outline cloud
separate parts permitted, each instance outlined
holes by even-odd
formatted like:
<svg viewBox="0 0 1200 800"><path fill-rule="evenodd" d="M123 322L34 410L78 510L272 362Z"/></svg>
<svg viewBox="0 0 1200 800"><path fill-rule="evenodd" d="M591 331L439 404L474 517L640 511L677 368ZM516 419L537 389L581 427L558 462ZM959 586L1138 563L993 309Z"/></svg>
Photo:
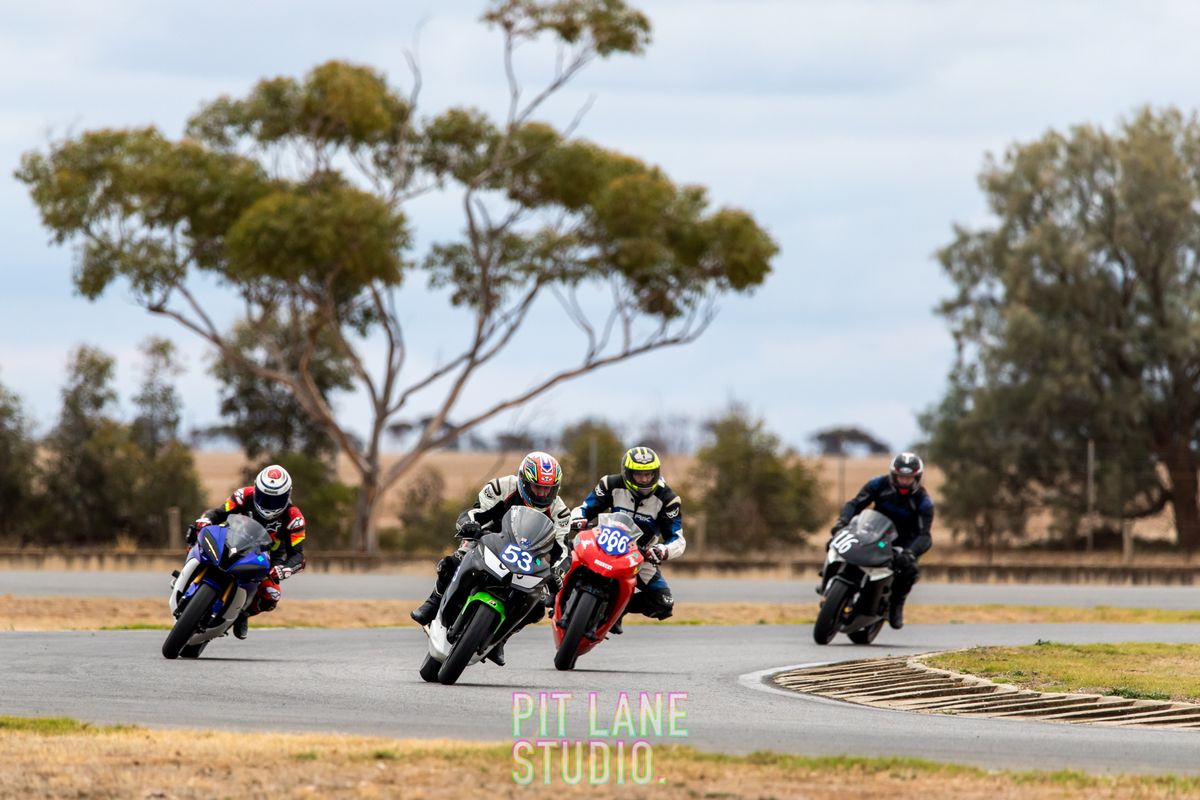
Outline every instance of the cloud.
<svg viewBox="0 0 1200 800"><path fill-rule="evenodd" d="M914 415L939 397L952 356L949 334L931 309L950 289L932 255L950 239L952 222L982 224L988 215L975 181L985 153L1080 121L1110 125L1141 103L1200 105L1200 51L1193 43L1200 7L1183 1L1148 4L1073 2L952 3L933 0L808 2L744 0L654 0L643 5L655 24L654 42L644 57L598 61L543 116L563 125L594 95L580 135L663 166L676 180L708 185L713 204L748 208L783 247L768 285L752 296L725 299L717 322L697 343L589 376L538 401L539 418L566 422L589 413L631 416L640 403L702 415L735 397L749 401L792 444L827 424L857 422L900 445L918 436ZM345 58L379 66L400 86L410 85L404 54L421 19L422 114L465 103L503 114L507 101L498 36L475 23L483 2L343 3L292 2L176 4L149 1L99 4L79 0L0 10L0 67L9 78L0 88L0 282L7 288L0 323L0 379L43 409L54 409L66 351L80 340L127 352L149 333L171 334L196 364L185 380L190 416L216 414L199 346L115 295L92 305L71 295L71 250L50 247L23 187L8 177L22 151L44 145L47 131L154 123L173 136L203 101L244 91L263 75L298 75L325 58ZM439 300L418 295L405 299L415 368L457 351L460 314L443 311ZM434 195L411 207L420 246L455 235L463 226L458 198ZM485 371L465 407L480 408L493 393L523 387L538 374L527 354ZM535 91L553 67L553 49L530 47L518 53L525 93ZM575 359L578 344L566 327L544 358ZM362 398L346 398L340 407L358 421L366 414Z"/></svg>

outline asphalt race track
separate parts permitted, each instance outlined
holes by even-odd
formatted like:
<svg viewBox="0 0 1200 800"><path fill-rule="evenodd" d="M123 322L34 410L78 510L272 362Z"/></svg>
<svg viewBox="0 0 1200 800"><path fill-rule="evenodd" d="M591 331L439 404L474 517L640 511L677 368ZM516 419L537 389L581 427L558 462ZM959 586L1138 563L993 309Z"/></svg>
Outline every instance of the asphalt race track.
<svg viewBox="0 0 1200 800"><path fill-rule="evenodd" d="M906 755L992 767L1200 773L1200 736L1196 732L1139 730L1015 721L965 719L879 710L774 691L762 684L762 671L807 663L957 648L978 644L1026 644L1041 639L1072 642L1133 641L1200 642L1200 625L912 625L899 632L884 629L876 647L856 647L840 637L828 648L813 644L807 627L635 626L582 658L576 672L562 674L553 668L551 631L544 623L509 642L504 669L488 663L470 667L456 687L424 684L416 672L425 650L425 637L416 627L357 630L254 630L244 643L228 637L213 643L199 661L167 661L159 655L164 631L0 633L0 715L64 715L95 722L247 730L336 731L404 737L513 740L513 691L561 691L573 693L566 712L567 738L587 738L587 694L596 691L600 726L610 719L620 692L685 692L687 738L672 741L705 749L739 753L762 749L809 754ZM1079 586L1067 593L1018 586L1020 602L1058 605ZM1142 597L1118 603L1105 595L1135 590L1099 589L1107 605L1151 605ZM934 585L919 585L913 601L937 602ZM0 592L19 591L8 581L13 575L49 577L42 573L2 573ZM528 721L520 732L521 738L539 739L537 729ZM1194 589L1148 589L1183 598ZM299 598L301 585L312 575L287 587ZM93 583L88 594L111 594ZM103 581L137 573L106 573ZM362 587L363 579L338 576Z"/></svg>
<svg viewBox="0 0 1200 800"><path fill-rule="evenodd" d="M1085 607L1100 605L1170 609L1200 609L1200 587L985 584L941 584L921 582L915 588L914 602L937 604L1001 603L1006 604ZM152 572L0 571L0 594L58 596L163 597L165 603L169 574ZM305 572L285 584L285 597L300 599L423 599L432 587L433 565L431 561L428 575L337 574ZM810 581L673 579L667 570L676 602L752 602L805 603L815 601L816 574Z"/></svg>

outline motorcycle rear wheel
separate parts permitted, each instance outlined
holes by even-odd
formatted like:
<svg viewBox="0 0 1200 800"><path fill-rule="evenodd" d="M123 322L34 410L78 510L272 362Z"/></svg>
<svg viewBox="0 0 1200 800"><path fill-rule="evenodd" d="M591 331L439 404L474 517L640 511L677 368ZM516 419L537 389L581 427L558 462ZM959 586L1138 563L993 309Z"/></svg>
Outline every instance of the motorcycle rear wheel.
<svg viewBox="0 0 1200 800"><path fill-rule="evenodd" d="M196 645L185 645L180 651L179 656L183 658L193 659L198 658L206 647L209 642L204 642Z"/></svg>
<svg viewBox="0 0 1200 800"><path fill-rule="evenodd" d="M848 634L848 638L855 644L868 645L872 643L884 624L884 620L880 620L871 625Z"/></svg>
<svg viewBox="0 0 1200 800"><path fill-rule="evenodd" d="M419 674L424 681L434 683L438 682L439 678L439 671L443 663L438 661L431 655L427 653L419 669Z"/></svg>

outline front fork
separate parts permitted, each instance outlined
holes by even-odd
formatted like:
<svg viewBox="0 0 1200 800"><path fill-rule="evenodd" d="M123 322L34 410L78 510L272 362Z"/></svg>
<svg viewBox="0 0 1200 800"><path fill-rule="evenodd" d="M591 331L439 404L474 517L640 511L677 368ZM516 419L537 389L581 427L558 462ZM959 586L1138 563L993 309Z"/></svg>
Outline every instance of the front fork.
<svg viewBox="0 0 1200 800"><path fill-rule="evenodd" d="M220 597L221 605L218 614L223 614L228 607L231 599L237 587L237 582L233 580L228 580L221 591ZM209 565L201 562L196 568L187 584L189 586L199 586L204 580L209 571ZM177 619L194 595L194 591L192 595L181 598L174 611L174 615Z"/></svg>

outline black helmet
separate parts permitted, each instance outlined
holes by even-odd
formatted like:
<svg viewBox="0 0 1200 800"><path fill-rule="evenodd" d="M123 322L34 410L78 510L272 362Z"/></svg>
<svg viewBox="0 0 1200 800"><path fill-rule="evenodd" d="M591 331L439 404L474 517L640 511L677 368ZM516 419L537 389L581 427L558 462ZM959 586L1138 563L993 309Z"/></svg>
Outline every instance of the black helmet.
<svg viewBox="0 0 1200 800"><path fill-rule="evenodd" d="M902 452L893 459L889 474L889 480L892 486L899 494L904 495L915 492L920 488L924 466L922 460L915 454L911 452Z"/></svg>

